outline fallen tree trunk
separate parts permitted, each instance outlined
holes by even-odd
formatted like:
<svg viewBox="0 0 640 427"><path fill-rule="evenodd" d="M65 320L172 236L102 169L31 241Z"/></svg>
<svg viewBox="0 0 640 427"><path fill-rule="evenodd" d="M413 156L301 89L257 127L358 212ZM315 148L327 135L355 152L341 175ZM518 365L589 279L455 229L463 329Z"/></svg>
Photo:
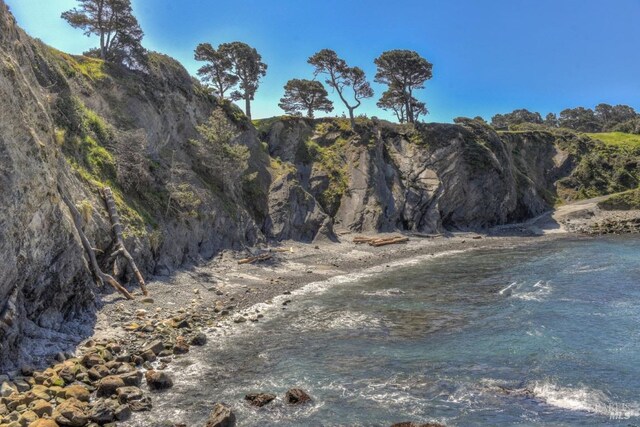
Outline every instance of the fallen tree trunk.
<svg viewBox="0 0 640 427"><path fill-rule="evenodd" d="M116 252L114 252L115 258L119 255L124 256L135 275L137 280L144 295L147 296L148 294L145 281L133 258L124 245L123 230L117 210L111 189L108 187L103 188L103 195L112 225L112 228L116 238Z"/></svg>
<svg viewBox="0 0 640 427"><path fill-rule="evenodd" d="M94 249L82 229L82 218L80 213L72 202L64 193L60 187L57 187L63 201L67 206L70 212L76 229L80 237L83 246L88 256L93 273L95 279L100 286L103 286L105 282L109 284L128 299L134 299L132 295L114 278L101 270L98 264Z"/></svg>
<svg viewBox="0 0 640 427"><path fill-rule="evenodd" d="M261 255L247 258L239 260L238 263L239 265L246 264L250 264L261 261L265 261L271 259L273 255L269 254L263 254Z"/></svg>
<svg viewBox="0 0 640 427"><path fill-rule="evenodd" d="M389 245L394 244L404 243L410 240L409 239L408 237L395 237L397 238L384 239L380 239L369 243L370 246L377 247Z"/></svg>
<svg viewBox="0 0 640 427"><path fill-rule="evenodd" d="M367 243L371 246L376 247L388 245L392 244L403 243L409 241L409 237L399 236L387 237L379 238L381 237L376 237L356 236L353 240L354 243L359 244Z"/></svg>

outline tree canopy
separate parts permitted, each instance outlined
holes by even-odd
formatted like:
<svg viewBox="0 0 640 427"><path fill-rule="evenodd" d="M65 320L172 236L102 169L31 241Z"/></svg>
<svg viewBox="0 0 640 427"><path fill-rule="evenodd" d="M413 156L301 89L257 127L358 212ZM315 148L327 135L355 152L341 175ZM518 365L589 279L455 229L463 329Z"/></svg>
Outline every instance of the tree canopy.
<svg viewBox="0 0 640 427"><path fill-rule="evenodd" d="M266 75L267 65L263 62L261 56L256 49L242 42L232 42L219 45L218 52L230 62L231 66L231 74L236 77L239 84L239 89L231 93L231 99L236 100L244 99L245 103L245 114L251 120L251 103L259 86L260 79Z"/></svg>
<svg viewBox="0 0 640 427"><path fill-rule="evenodd" d="M599 132L620 131L631 133L638 129L638 124L640 120L640 116L632 107L625 105L618 105L614 106L602 103L596 106L594 110L582 107L564 109L557 117L555 113L547 114L544 121L539 113L529 111L525 109L520 109L507 114L498 114L493 117L491 123L496 129L505 130L513 126L526 123L540 124L550 128L562 127L581 132L595 133Z"/></svg>
<svg viewBox="0 0 640 427"><path fill-rule="evenodd" d="M402 108L405 120L411 123L415 122L420 114L426 114L427 110L425 104L417 100L413 95L414 90L425 88L423 83L432 78L432 64L422 57L416 51L404 50L391 50L384 53L374 61L377 67L377 72L375 76L375 81L389 86L378 105L388 105L391 100L397 107L389 107L395 111L398 109L397 103L404 104Z"/></svg>
<svg viewBox="0 0 640 427"><path fill-rule="evenodd" d="M507 114L497 114L491 118L491 125L497 129L506 130L515 125L526 123L543 124L543 120L541 114L524 109L519 109Z"/></svg>
<svg viewBox="0 0 640 427"><path fill-rule="evenodd" d="M211 83L214 89L215 94L220 100L224 99L226 92L235 86L240 78L232 73L232 63L230 58L222 51L214 49L210 43L203 43L198 45L195 51L195 60L200 61L207 62L198 70L198 74L204 82Z"/></svg>
<svg viewBox="0 0 640 427"><path fill-rule="evenodd" d="M366 78L364 71L358 67L349 67L344 59L339 58L335 51L328 49L323 49L312 56L308 59L308 63L315 67L314 75L326 74L327 78L326 82L330 87L334 89L348 110L352 128L355 128L355 121L354 110L358 108L361 104L363 99L372 97L374 93L369 83ZM352 91L353 103L351 103L347 100L348 96L346 92L346 87L350 87Z"/></svg>
<svg viewBox="0 0 640 427"><path fill-rule="evenodd" d="M376 105L381 109L393 111L397 119L400 123L404 123L408 121L406 100L401 91L395 90L391 88L385 91ZM412 96L409 101L414 116L414 120L417 121L421 115L427 115L428 111L425 103L419 101Z"/></svg>
<svg viewBox="0 0 640 427"><path fill-rule="evenodd" d="M328 94L321 82L302 79L292 79L287 82L285 86L285 95L280 101L279 107L289 114L296 114L301 111L305 111L310 119L314 117L314 111L320 111L329 112L333 111L333 102L328 99Z"/></svg>
<svg viewBox="0 0 640 427"><path fill-rule="evenodd" d="M133 14L130 0L77 0L80 6L65 12L60 16L67 21L72 27L83 29L86 36L94 35L98 36L100 43L99 48L93 49L85 54L92 56L96 56L104 60L125 65L131 68L143 68L146 61L146 52L141 44L144 34L136 18Z"/></svg>

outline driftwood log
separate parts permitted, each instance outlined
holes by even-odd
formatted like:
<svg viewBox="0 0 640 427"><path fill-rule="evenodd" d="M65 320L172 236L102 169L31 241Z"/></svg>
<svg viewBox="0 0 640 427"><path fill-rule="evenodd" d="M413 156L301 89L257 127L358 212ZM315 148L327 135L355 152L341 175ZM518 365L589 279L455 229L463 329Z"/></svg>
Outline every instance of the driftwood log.
<svg viewBox="0 0 640 427"><path fill-rule="evenodd" d="M356 236L352 241L357 244L362 244L366 243L374 247L386 246L387 245L403 243L409 241L409 237L399 236L388 237L382 238L376 237Z"/></svg>
<svg viewBox="0 0 640 427"><path fill-rule="evenodd" d="M409 239L408 237L395 237L397 238L382 239L376 240L372 242L369 243L370 246L377 247L389 245L394 244L404 243L410 240Z"/></svg>
<svg viewBox="0 0 640 427"><path fill-rule="evenodd" d="M108 274L104 273L99 267L95 253L95 251L86 236L82 228L82 218L80 213L76 207L64 193L60 187L58 189L63 201L67 206L70 212L76 229L80 237L83 246L88 256L95 280L101 287L106 282L128 299L132 300L133 296L114 278Z"/></svg>
<svg viewBox="0 0 640 427"><path fill-rule="evenodd" d="M112 191L109 187L105 187L102 192L112 225L112 229L116 239L116 250L112 255L112 257L116 258L120 255L124 256L135 275L137 280L144 295L147 296L148 294L145 281L134 260L124 244L123 233L123 229L116 206Z"/></svg>
<svg viewBox="0 0 640 427"><path fill-rule="evenodd" d="M251 257L239 260L238 263L239 265L244 264L251 264L257 262L265 261L271 259L273 255L266 253L268 254L264 254L257 256Z"/></svg>

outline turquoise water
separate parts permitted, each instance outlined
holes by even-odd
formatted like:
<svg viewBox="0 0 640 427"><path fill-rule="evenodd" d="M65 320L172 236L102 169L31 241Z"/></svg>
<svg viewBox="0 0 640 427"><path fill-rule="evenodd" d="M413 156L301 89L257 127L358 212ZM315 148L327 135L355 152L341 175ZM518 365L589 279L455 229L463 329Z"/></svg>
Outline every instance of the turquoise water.
<svg viewBox="0 0 640 427"><path fill-rule="evenodd" d="M211 343L201 355L195 354L179 362L180 380L170 393L153 397L170 420L202 426L213 401L223 401L235 408L240 426L383 426L402 421L438 421L452 426L527 425L640 425L640 238L615 238L563 240L506 250L481 250L428 259L400 268L390 268L378 274L351 277L310 288L282 310L279 302L261 323L244 325L233 334ZM302 387L314 397L314 404L298 407L285 406L281 398L265 408L251 408L242 401L247 392L272 392L281 396L292 386ZM149 420L138 420L143 425L151 425Z"/></svg>

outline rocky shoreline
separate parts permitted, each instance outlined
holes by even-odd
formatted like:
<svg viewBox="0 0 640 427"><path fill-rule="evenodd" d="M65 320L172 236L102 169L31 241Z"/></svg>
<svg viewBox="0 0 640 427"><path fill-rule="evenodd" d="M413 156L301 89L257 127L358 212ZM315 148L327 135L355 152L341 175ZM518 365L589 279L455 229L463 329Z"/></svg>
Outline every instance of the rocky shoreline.
<svg viewBox="0 0 640 427"><path fill-rule="evenodd" d="M560 238L567 234L527 237L522 235L490 237L469 233L459 233L451 236L413 236L404 244L377 248L353 244L351 234L342 235L342 243L305 244L292 242L277 248L258 248L264 253L273 253L271 259L261 264L239 265L238 260L247 254L227 251L205 265L188 268L169 277L161 277L149 283L151 298L138 295L135 301L124 300L119 294L105 295L103 307L98 313L94 336L80 345L75 354L59 354L49 368L39 372L28 366L2 377L0 408L0 425L14 427L92 426L109 425L134 417L136 412L153 411L153 394L172 387L174 379L165 369L195 346L211 345L216 332L231 328L240 323L261 321L263 314L257 304L282 304L284 310L290 299L272 301L277 296L286 295L310 283L322 281L333 277L416 257L479 249L502 249ZM235 423L232 407L212 403L212 414L207 426L231 426ZM292 384L284 402L303 404L310 397ZM262 394L246 396L246 403L260 406L268 403L276 397L266 390ZM181 426L167 420L166 425Z"/></svg>

